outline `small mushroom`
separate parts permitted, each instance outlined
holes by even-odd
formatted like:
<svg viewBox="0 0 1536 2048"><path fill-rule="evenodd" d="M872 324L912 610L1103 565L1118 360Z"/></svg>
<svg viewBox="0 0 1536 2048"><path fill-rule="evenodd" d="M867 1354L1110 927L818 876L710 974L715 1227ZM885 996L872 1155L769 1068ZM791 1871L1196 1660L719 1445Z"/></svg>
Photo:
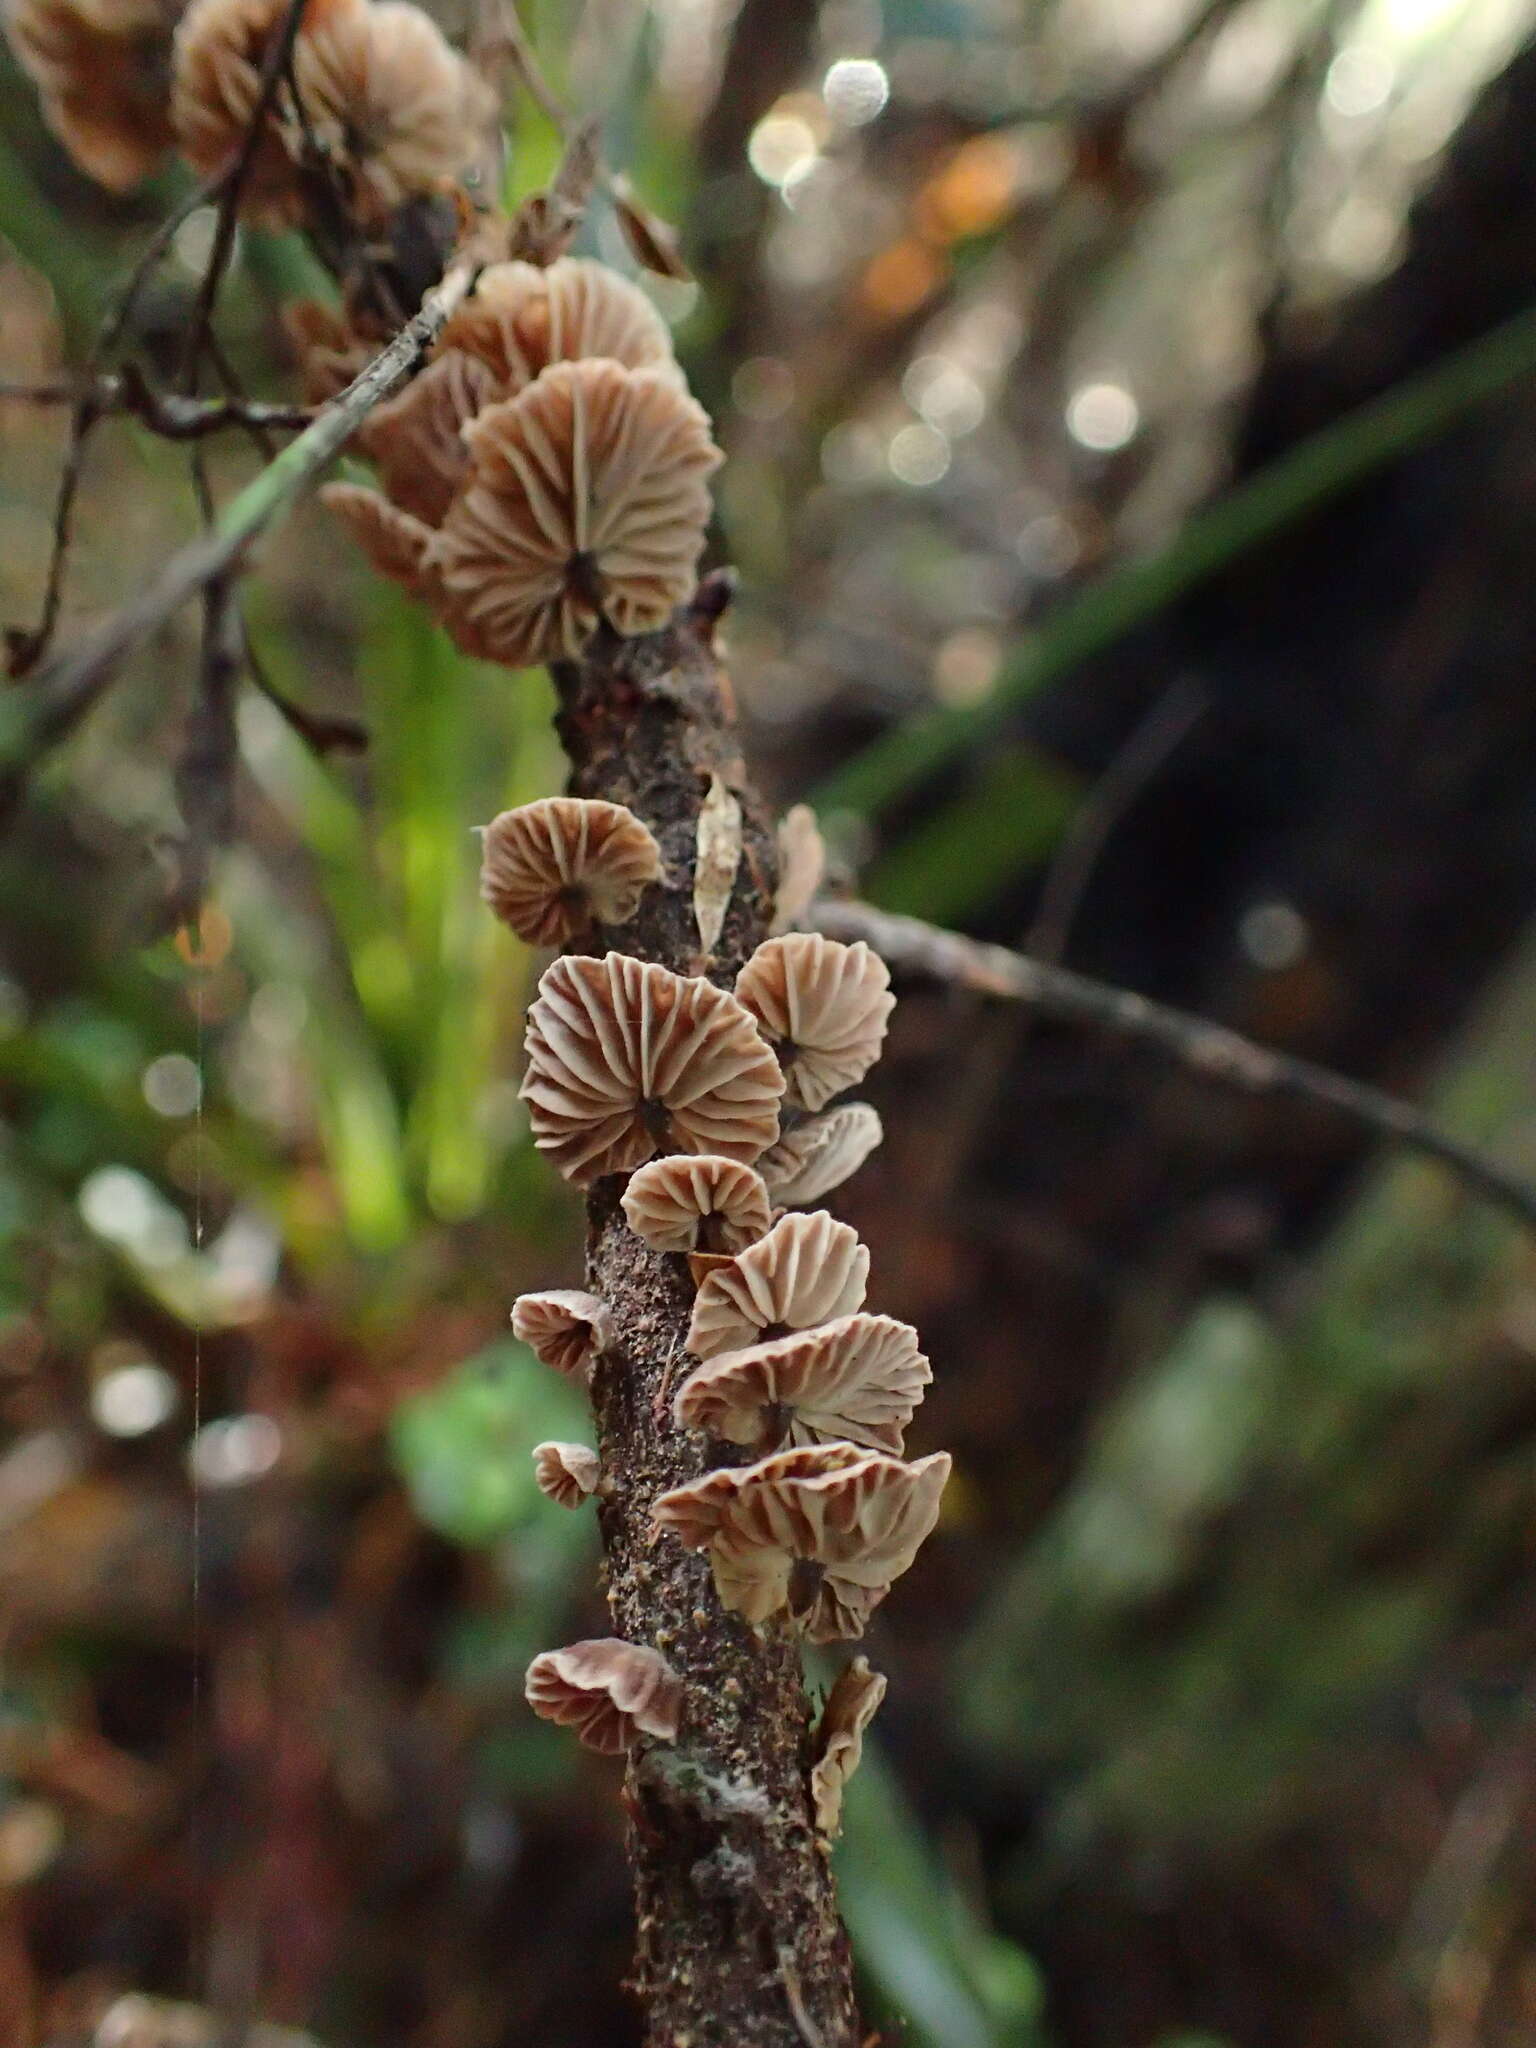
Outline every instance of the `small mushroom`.
<svg viewBox="0 0 1536 2048"><path fill-rule="evenodd" d="M280 310L280 324L298 365L302 395L306 404L318 406L334 398L351 382L377 352L377 345L355 330L347 318L317 299L299 299L286 302Z"/></svg>
<svg viewBox="0 0 1536 2048"><path fill-rule="evenodd" d="M440 347L468 352L487 368L506 396L516 395L553 363L600 357L633 369L652 369L680 382L668 326L644 292L606 265L589 259L563 257L544 268L524 261L492 264L481 272L473 292L445 326Z"/></svg>
<svg viewBox="0 0 1536 2048"><path fill-rule="evenodd" d="M803 918L821 885L825 870L825 846L812 807L799 803L786 812L777 829L780 878L775 898L773 928L775 934L786 932Z"/></svg>
<svg viewBox="0 0 1536 2048"><path fill-rule="evenodd" d="M821 1109L837 1091L856 1084L879 1056L894 998L889 993L889 974L883 962L861 941L849 946L815 933L790 933L764 941L737 977L736 994L775 1045L786 1072L786 1097L812 1110Z"/></svg>
<svg viewBox="0 0 1536 2048"><path fill-rule="evenodd" d="M600 1459L596 1451L582 1444L548 1441L535 1445L533 1456L536 1483L543 1494L558 1505L570 1509L578 1508L595 1490L600 1476Z"/></svg>
<svg viewBox="0 0 1536 2048"><path fill-rule="evenodd" d="M913 1464L846 1444L831 1444L781 1451L746 1467L721 1470L658 1497L652 1512L656 1529L673 1531L687 1548L709 1552L717 1592L723 1604L756 1625L787 1609L814 1643L860 1636L872 1612L913 1559L936 1522L952 1459L942 1451Z"/></svg>
<svg viewBox="0 0 1536 2048"><path fill-rule="evenodd" d="M764 1237L734 1258L731 1265L707 1276L698 1289L687 1340L687 1350L702 1359L847 1315L862 1306L868 1276L869 1255L852 1228L822 1212L784 1215Z"/></svg>
<svg viewBox="0 0 1536 2048"><path fill-rule="evenodd" d="M511 1318L514 1335L530 1347L541 1362L567 1377L586 1379L597 1356L612 1342L612 1323L606 1306L600 1298L579 1290L554 1290L521 1295L514 1305Z"/></svg>
<svg viewBox="0 0 1536 2048"><path fill-rule="evenodd" d="M4 11L4 32L21 66L38 88L42 117L78 166L101 185L120 193L142 182L158 165L174 141L164 91L178 6L157 0L10 0Z"/></svg>
<svg viewBox="0 0 1536 2048"><path fill-rule="evenodd" d="M375 466L383 491L391 503L435 528L443 519L468 466L468 454L461 429L501 392L486 365L459 350L441 353L397 395L374 409L357 435L357 446Z"/></svg>
<svg viewBox="0 0 1536 2048"><path fill-rule="evenodd" d="M879 1114L868 1104L850 1101L807 1119L784 1132L777 1144L759 1160L759 1168L775 1201L785 1208L807 1205L825 1196L852 1176L884 1138Z"/></svg>
<svg viewBox="0 0 1536 2048"><path fill-rule="evenodd" d="M626 807L605 801L565 797L540 800L502 813L485 829L480 893L495 914L530 945L562 945L587 934L593 922L619 926L635 915L645 886L663 876L659 848L647 826Z"/></svg>
<svg viewBox="0 0 1536 2048"><path fill-rule="evenodd" d="M566 1177L584 1186L603 1174L631 1170L661 1151L710 1153L750 1162L776 1138L782 1075L746 1013L732 996L702 979L677 976L661 966L612 952L601 958L562 956L545 973L527 1023L527 1070L520 1092L529 1104L534 1141Z"/></svg>
<svg viewBox="0 0 1536 2048"><path fill-rule="evenodd" d="M818 1832L829 1841L840 1833L844 1789L856 1771L862 1755L863 1737L887 1691L886 1676L872 1671L867 1658L859 1654L842 1671L828 1695L814 1733L815 1755L810 1782L814 1819Z"/></svg>
<svg viewBox="0 0 1536 2048"><path fill-rule="evenodd" d="M516 396L486 407L464 430L471 464L468 480L445 518L433 551L451 602L444 621L455 639L514 668L578 654L600 620L623 636L656 630L691 593L711 507L706 480L720 461L703 409L669 376L603 359L555 363Z"/></svg>
<svg viewBox="0 0 1536 2048"><path fill-rule="evenodd" d="M767 1191L758 1172L740 1162L720 1156L698 1155L661 1158L634 1173L621 1203L631 1228L655 1250L677 1253L735 1253L765 1235L773 1219Z"/></svg>
<svg viewBox="0 0 1536 2048"><path fill-rule="evenodd" d="M441 593L427 557L433 530L411 514L394 505L380 491L337 480L321 487L320 500L341 520L376 572L434 607Z"/></svg>
<svg viewBox="0 0 1536 2048"><path fill-rule="evenodd" d="M526 1675L525 1698L539 1716L575 1730L583 1745L604 1754L619 1755L643 1733L671 1743L677 1737L683 1684L665 1658L655 1649L614 1639L592 1639L539 1654L532 1662Z"/></svg>
<svg viewBox="0 0 1536 2048"><path fill-rule="evenodd" d="M691 1373L675 1396L674 1413L679 1426L703 1429L732 1442L767 1449L783 1444L847 1441L899 1455L905 1430L932 1377L913 1328L890 1317L855 1313L826 1324L716 1356Z"/></svg>

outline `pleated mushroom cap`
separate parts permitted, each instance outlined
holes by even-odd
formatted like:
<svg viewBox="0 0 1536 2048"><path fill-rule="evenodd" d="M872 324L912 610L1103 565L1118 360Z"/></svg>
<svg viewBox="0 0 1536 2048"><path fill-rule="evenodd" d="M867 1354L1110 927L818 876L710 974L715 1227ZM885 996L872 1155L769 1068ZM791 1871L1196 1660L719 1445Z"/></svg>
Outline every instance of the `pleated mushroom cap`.
<svg viewBox="0 0 1536 2048"><path fill-rule="evenodd" d="M524 1697L540 1717L573 1729L586 1747L611 1756L621 1754L643 1733L668 1742L676 1739L682 1700L682 1682L659 1651L613 1639L593 1639L539 1654L528 1668Z"/></svg>
<svg viewBox="0 0 1536 2048"><path fill-rule="evenodd" d="M431 606L440 596L439 586L430 564L432 529L373 489L339 480L321 486L320 500L340 520L375 571Z"/></svg>
<svg viewBox="0 0 1536 2048"><path fill-rule="evenodd" d="M840 1833L844 1790L861 1761L863 1737L887 1691L886 1677L871 1670L867 1657L856 1656L833 1683L814 1733L816 1756L811 1775L811 1793L815 1826L826 1839L833 1839Z"/></svg>
<svg viewBox="0 0 1536 2048"><path fill-rule="evenodd" d="M855 1085L878 1059L894 1001L889 992L889 974L883 962L861 941L849 946L815 933L790 933L764 941L744 967L735 985L738 998L756 1017L786 1068L786 1097L814 1111L842 1089Z"/></svg>
<svg viewBox="0 0 1536 2048"><path fill-rule="evenodd" d="M708 1552L721 1602L756 1625L789 1610L813 1643L861 1636L870 1615L911 1562L935 1524L952 1460L942 1451L913 1464L843 1443L782 1451L746 1467L724 1470L658 1497L652 1513L656 1528L674 1532L687 1547Z"/></svg>
<svg viewBox="0 0 1536 2048"><path fill-rule="evenodd" d="M882 1141L883 1129L878 1113L868 1104L850 1101L810 1118L786 1131L758 1165L775 1201L782 1207L805 1206L825 1196L852 1176Z"/></svg>
<svg viewBox="0 0 1536 2048"><path fill-rule="evenodd" d="M630 1180L621 1204L631 1228L655 1250L674 1253L739 1251L767 1233L773 1217L763 1179L753 1168L723 1156L667 1156L639 1169Z"/></svg>
<svg viewBox="0 0 1536 2048"><path fill-rule="evenodd" d="M597 1296L578 1290L551 1290L519 1296L512 1311L512 1331L546 1365L568 1377L586 1377L597 1354L612 1340L611 1320L605 1304Z"/></svg>
<svg viewBox="0 0 1536 2048"><path fill-rule="evenodd" d="M280 323L297 362L304 402L313 406L327 403L347 387L377 352L377 345L355 330L346 318L319 300L301 299L287 302L280 310Z"/></svg>
<svg viewBox="0 0 1536 2048"><path fill-rule="evenodd" d="M6 35L20 63L38 89L43 118L76 164L99 184L121 193L140 183L157 167L174 140L167 103L167 82L177 8L152 0L8 0L3 16Z"/></svg>
<svg viewBox="0 0 1536 2048"><path fill-rule="evenodd" d="M505 396L514 396L554 363L602 357L633 369L651 369L680 384L669 331L655 307L638 288L605 265L588 259L562 257L546 268L525 262L495 263L482 271L471 295L446 324L440 347L468 352L485 366Z"/></svg>
<svg viewBox="0 0 1536 2048"><path fill-rule="evenodd" d="M904 1431L933 1376L913 1328L890 1317L855 1313L825 1324L713 1357L690 1375L675 1396L674 1413L679 1426L702 1429L731 1442L763 1448L843 1440L896 1455L903 1449Z"/></svg>
<svg viewBox="0 0 1536 2048"><path fill-rule="evenodd" d="M476 358L456 351L440 354L398 394L373 410L357 438L357 445L375 466L381 486L390 502L435 528L442 520L468 467L469 456L460 430L497 394L495 379Z"/></svg>
<svg viewBox="0 0 1536 2048"><path fill-rule="evenodd" d="M818 1212L783 1216L768 1234L702 1282L695 1302L686 1345L701 1360L757 1343L766 1335L808 1328L858 1310L864 1300L870 1256L851 1227Z"/></svg>
<svg viewBox="0 0 1536 2048"><path fill-rule="evenodd" d="M605 801L562 797L537 801L500 814L486 829L482 852L481 895L497 916L529 944L559 946L587 935L593 923L620 926L636 914L645 886L662 878L660 851L648 827L626 807Z"/></svg>
<svg viewBox="0 0 1536 2048"><path fill-rule="evenodd" d="M596 1451L585 1445L547 1440L534 1447L533 1456L536 1483L543 1494L558 1505L570 1509L578 1508L595 1491L600 1475L600 1459Z"/></svg>
<svg viewBox="0 0 1536 2048"><path fill-rule="evenodd" d="M465 430L471 461L469 477L443 522L435 553L450 600L449 631L509 666L577 656L601 617L623 636L657 630L692 592L711 507L707 479L720 461L703 409L670 377L603 359L554 364L516 397L487 406Z"/></svg>
<svg viewBox="0 0 1536 2048"><path fill-rule="evenodd" d="M526 1025L527 1070L520 1092L528 1104L535 1143L568 1179L584 1186L602 1174L631 1170L661 1151L712 1153L749 1163L776 1138L782 1077L750 1019L731 996L702 979L680 977L657 965L611 952L601 959L561 957L545 973Z"/></svg>

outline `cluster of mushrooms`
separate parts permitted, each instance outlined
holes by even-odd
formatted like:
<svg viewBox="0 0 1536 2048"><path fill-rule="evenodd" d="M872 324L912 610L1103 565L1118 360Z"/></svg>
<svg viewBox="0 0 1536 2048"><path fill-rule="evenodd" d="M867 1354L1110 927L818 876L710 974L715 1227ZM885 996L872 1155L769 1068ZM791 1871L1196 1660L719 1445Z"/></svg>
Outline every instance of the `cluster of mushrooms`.
<svg viewBox="0 0 1536 2048"><path fill-rule="evenodd" d="M617 952L562 955L546 970L528 1017L525 1097L535 1143L577 1186L627 1174L621 1207L628 1227L654 1251L685 1260L696 1292L685 1344L690 1367L669 1398L674 1426L758 1454L661 1495L652 1508L655 1538L707 1554L721 1603L757 1626L785 1616L814 1644L856 1638L935 1524L951 1461L944 1452L907 1463L903 1436L932 1376L913 1329L863 1308L870 1257L851 1227L809 1207L845 1181L881 1139L880 1122L870 1105L833 1099L858 1084L879 1055L893 1001L886 968L865 946L786 929L761 944L729 990ZM481 891L495 912L531 945L585 943L634 917L645 887L665 881L660 847L645 823L623 805L556 797L503 813L485 832ZM529 1703L597 1749L617 1753L642 1736L676 1739L683 1687L657 1648L610 1639L583 1642L536 1657L526 1679ZM581 1383L617 1352L608 1308L590 1292L556 1289L519 1298L513 1329L550 1367ZM818 1728L811 1792L819 1829L837 1832L842 1791L886 1682L858 1657L832 1688ZM538 1486L561 1507L578 1508L604 1485L600 1455L588 1445L548 1442L534 1452ZM815 835L804 811L790 821L790 844ZM807 874L804 859L784 863L797 891ZM780 895L781 920L801 908Z"/></svg>

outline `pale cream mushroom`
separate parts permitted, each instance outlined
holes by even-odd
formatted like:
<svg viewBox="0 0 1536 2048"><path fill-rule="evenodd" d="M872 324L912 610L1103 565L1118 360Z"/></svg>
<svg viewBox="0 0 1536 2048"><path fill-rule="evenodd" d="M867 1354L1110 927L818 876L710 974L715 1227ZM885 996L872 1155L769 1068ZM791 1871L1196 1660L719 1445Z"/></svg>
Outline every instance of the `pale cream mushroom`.
<svg viewBox="0 0 1536 2048"><path fill-rule="evenodd" d="M7 0L3 15L5 33L21 65L38 88L42 117L78 166L103 186L122 192L143 181L158 165L174 141L164 87L178 7L174 0L30 0Z"/></svg>
<svg viewBox="0 0 1536 2048"><path fill-rule="evenodd" d="M898 1455L903 1447L904 1431L933 1377L913 1328L890 1317L855 1313L825 1324L715 1356L692 1373L675 1396L674 1414L679 1426L702 1429L732 1442L770 1450L782 1444L846 1441Z"/></svg>
<svg viewBox="0 0 1536 2048"><path fill-rule="evenodd" d="M445 326L440 347L468 352L482 362L508 397L517 394L553 363L602 358L636 369L651 369L680 383L667 324L644 293L609 267L589 259L562 257L545 268L526 262L493 263L480 273L473 292Z"/></svg>
<svg viewBox="0 0 1536 2048"><path fill-rule="evenodd" d="M428 550L433 537L431 528L372 489L338 480L322 486L320 500L342 521L374 570L434 607L440 596L440 588L430 565Z"/></svg>
<svg viewBox="0 0 1536 2048"><path fill-rule="evenodd" d="M785 1131L776 1145L757 1163L774 1201L785 1208L807 1205L822 1198L849 1179L882 1141L883 1129L878 1113L867 1103L849 1102L808 1118Z"/></svg>
<svg viewBox="0 0 1536 2048"><path fill-rule="evenodd" d="M857 1084L879 1056L894 999L889 992L889 974L883 962L861 941L849 946L815 933L791 933L764 941L744 967L735 985L738 998L757 1019L786 1069L786 1098L816 1111L841 1089Z"/></svg>
<svg viewBox="0 0 1536 2048"><path fill-rule="evenodd" d="M567 1377L586 1378L597 1356L612 1342L613 1333L610 1315L602 1299L581 1290L552 1290L521 1295L514 1305L511 1318L514 1335L532 1349L541 1362Z"/></svg>
<svg viewBox="0 0 1536 2048"><path fill-rule="evenodd" d="M818 1832L830 1841L840 1833L844 1790L861 1761L864 1735L884 1697L888 1686L885 1676L872 1670L866 1657L857 1655L837 1678L826 1700L814 1733L815 1755L810 1782L814 1820Z"/></svg>
<svg viewBox="0 0 1536 2048"><path fill-rule="evenodd" d="M665 1658L653 1648L612 1639L593 1639L542 1653L532 1661L526 1676L525 1698L539 1716L574 1730L585 1747L610 1755L622 1754L642 1733L670 1743L676 1738L682 1701L682 1682Z"/></svg>
<svg viewBox="0 0 1536 2048"><path fill-rule="evenodd" d="M451 603L444 623L460 643L513 667L577 656L601 619L623 636L653 631L692 593L711 506L706 480L720 461L703 409L670 377L603 359L554 364L517 396L486 407L464 431L472 463L468 479L443 522L433 553Z"/></svg>
<svg viewBox="0 0 1536 2048"><path fill-rule="evenodd" d="M687 1339L687 1351L702 1359L847 1315L862 1306L868 1277L869 1255L852 1228L821 1212L782 1216L767 1235L734 1258L731 1265L709 1275L699 1287Z"/></svg>
<svg viewBox="0 0 1536 2048"><path fill-rule="evenodd" d="M585 935L594 923L619 926L633 917L647 884L662 879L659 846L645 824L624 806L605 801L562 797L541 800L501 813L484 831L480 894L497 916L529 944L560 946Z"/></svg>
<svg viewBox="0 0 1536 2048"><path fill-rule="evenodd" d="M812 807L799 803L786 812L778 827L779 882L774 905L773 932L782 934L801 921L821 885L825 870L825 847Z"/></svg>
<svg viewBox="0 0 1536 2048"><path fill-rule="evenodd" d="M595 1491L600 1475L600 1459L596 1451L585 1445L547 1440L534 1447L533 1456L536 1483L543 1494L558 1505L570 1509L578 1508Z"/></svg>
<svg viewBox="0 0 1536 2048"><path fill-rule="evenodd" d="M701 979L680 977L659 966L612 952L600 959L564 956L546 970L526 1024L527 1070L520 1092L528 1103L535 1143L567 1178L583 1186L604 1174L631 1170L661 1151L699 1152L751 1162L777 1135L782 1075L749 1018L732 996Z"/></svg>
<svg viewBox="0 0 1536 2048"><path fill-rule="evenodd" d="M815 1643L861 1636L870 1614L909 1565L935 1524L952 1460L942 1451L913 1464L843 1443L783 1450L746 1467L723 1470L660 1496L652 1509L656 1528L673 1531L688 1548L709 1552L717 1592L724 1605L758 1625L787 1610Z"/></svg>
<svg viewBox="0 0 1536 2048"><path fill-rule="evenodd" d="M441 523L470 462L461 429L500 393L495 379L480 361L457 350L441 353L397 395L374 409L357 436L356 445L376 467L381 487L390 502L434 528Z"/></svg>
<svg viewBox="0 0 1536 2048"><path fill-rule="evenodd" d="M759 1174L750 1167L723 1156L668 1156L641 1168L630 1180L621 1204L631 1228L655 1250L677 1253L735 1254L766 1234L773 1219L766 1188Z"/></svg>

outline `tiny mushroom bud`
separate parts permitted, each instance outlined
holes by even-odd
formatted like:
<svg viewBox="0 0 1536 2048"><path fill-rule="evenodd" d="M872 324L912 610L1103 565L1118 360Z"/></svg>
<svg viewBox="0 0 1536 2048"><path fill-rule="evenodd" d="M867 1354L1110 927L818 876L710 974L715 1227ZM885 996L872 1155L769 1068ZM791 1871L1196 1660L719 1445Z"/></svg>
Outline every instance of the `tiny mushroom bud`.
<svg viewBox="0 0 1536 2048"><path fill-rule="evenodd" d="M622 1203L630 1227L657 1251L689 1253L694 1251L735 1253L765 1235L773 1221L767 1191L759 1174L750 1167L722 1156L697 1155L665 1157L641 1168L631 1179Z"/></svg>
<svg viewBox="0 0 1536 2048"><path fill-rule="evenodd" d="M784 933L804 916L821 885L825 869L825 847L812 807L798 803L785 814L777 830L780 878L775 898L773 932Z"/></svg>
<svg viewBox="0 0 1536 2048"><path fill-rule="evenodd" d="M751 1021L734 998L701 978L686 978L615 952L600 958L562 956L544 974L526 1026L527 1071L520 1092L528 1102L534 1140L566 1177L584 1186L604 1174L631 1170L663 1150L709 1153L751 1162L777 1135L782 1075Z"/></svg>
<svg viewBox="0 0 1536 2048"><path fill-rule="evenodd" d="M889 974L883 962L861 941L849 946L815 933L791 933L764 941L737 977L736 994L777 1048L787 1076L786 1097L814 1111L840 1090L858 1083L878 1057L895 999L889 994Z"/></svg>
<svg viewBox="0 0 1536 2048"><path fill-rule="evenodd" d="M810 1779L814 1818L817 1831L830 1841L840 1833L844 1789L861 1761L864 1734L886 1694L887 1679L872 1670L866 1657L856 1656L837 1678L828 1696L814 1734L816 1757Z"/></svg>
<svg viewBox="0 0 1536 2048"><path fill-rule="evenodd" d="M618 926L633 917L646 885L662 878L659 846L645 824L624 806L604 801L563 797L537 801L500 814L485 831L480 892L495 914L530 945L561 945L584 935L593 922Z"/></svg>
<svg viewBox="0 0 1536 2048"><path fill-rule="evenodd" d="M868 1104L850 1101L807 1119L788 1130L757 1164L775 1201L783 1207L803 1206L820 1199L849 1179L882 1141L883 1131L878 1113Z"/></svg>
<svg viewBox="0 0 1536 2048"><path fill-rule="evenodd" d="M698 1290L687 1339L687 1350L702 1359L758 1342L762 1338L809 1327L849 1314L863 1304L870 1256L853 1229L822 1212L783 1215L766 1236L735 1257L730 1265L708 1276Z"/></svg>
<svg viewBox="0 0 1536 2048"><path fill-rule="evenodd" d="M596 260L561 258L543 269L525 261L492 264L480 273L473 293L454 314L443 331L441 346L473 354L489 370L505 396L514 396L554 363L599 358L633 369L650 369L681 383L667 326L644 292Z"/></svg>
<svg viewBox="0 0 1536 2048"><path fill-rule="evenodd" d="M520 1296L514 1305L511 1318L514 1335L532 1349L541 1362L568 1377L587 1377L597 1356L612 1342L611 1320L605 1304L595 1295L577 1290L553 1290Z"/></svg>
<svg viewBox="0 0 1536 2048"><path fill-rule="evenodd" d="M952 1460L942 1451L913 1464L844 1443L781 1451L746 1467L721 1470L658 1497L652 1513L657 1530L672 1530L687 1547L709 1552L717 1592L723 1604L756 1625L788 1609L813 1643L860 1636L871 1613L906 1569L935 1524Z"/></svg>
<svg viewBox="0 0 1536 2048"><path fill-rule="evenodd" d="M534 1659L526 1676L525 1697L539 1716L575 1730L584 1745L603 1754L619 1755L643 1733L670 1743L676 1739L682 1700L682 1683L665 1658L652 1648L611 1639L594 1639L543 1653Z"/></svg>
<svg viewBox="0 0 1536 2048"><path fill-rule="evenodd" d="M716 1356L689 1375L675 1398L674 1413L679 1426L703 1429L736 1443L773 1449L787 1438L794 1445L842 1440L897 1454L903 1449L904 1431L933 1376L912 1328L889 1317L855 1313L826 1324Z"/></svg>
<svg viewBox="0 0 1536 2048"><path fill-rule="evenodd" d="M571 1509L579 1507L596 1488L600 1474L600 1460L597 1452L585 1445L547 1440L534 1447L533 1456L536 1483L543 1494L558 1505Z"/></svg>

